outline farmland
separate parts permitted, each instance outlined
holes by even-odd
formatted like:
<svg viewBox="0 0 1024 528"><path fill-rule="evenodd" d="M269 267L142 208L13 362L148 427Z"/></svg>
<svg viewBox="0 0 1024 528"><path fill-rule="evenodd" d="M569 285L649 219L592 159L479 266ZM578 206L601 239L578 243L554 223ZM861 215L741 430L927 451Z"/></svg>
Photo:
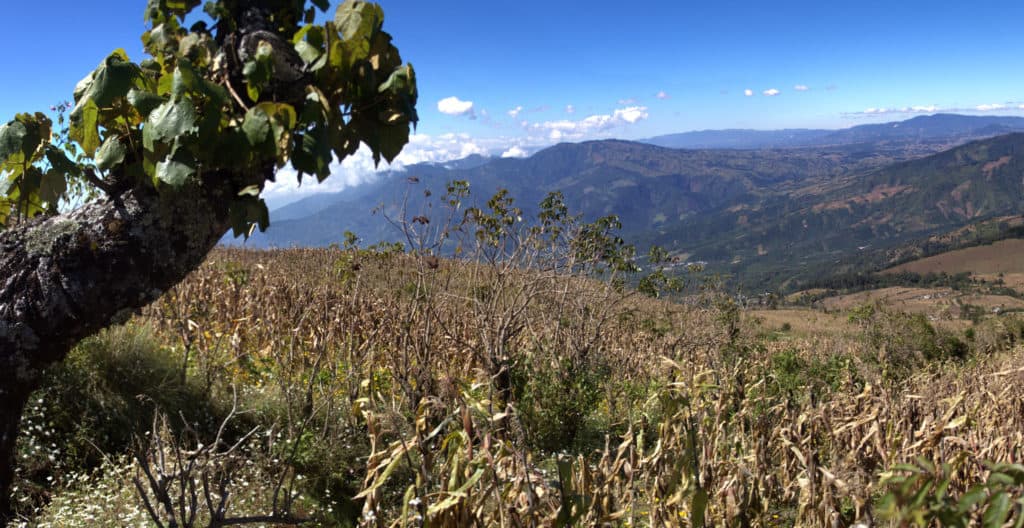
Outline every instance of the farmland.
<svg viewBox="0 0 1024 528"><path fill-rule="evenodd" d="M988 244L952 251L906 263L890 268L886 272L908 271L921 274L945 272L951 274L963 272L971 272L978 275L1017 274L1024 273L1024 239L1007 239Z"/></svg>
<svg viewBox="0 0 1024 528"><path fill-rule="evenodd" d="M1024 323L1013 317L990 317L974 326L970 337L932 326L924 317L855 302L829 309L741 311L730 298L698 274L688 278L691 293L681 304L650 298L600 277L501 266L500 260L447 262L393 250L351 248L277 251L218 250L190 277L132 320L84 343L33 400L21 449L21 501L38 526L135 525L148 517L142 497L195 509L197 520L211 516L201 492L193 505L180 491L212 485L237 517L273 514L314 526L502 526L547 525L676 526L681 525L832 526L834 522L890 522L971 499L960 517L978 519L1004 496L1021 493L1018 469L997 465L1021 460L1024 372L1020 367ZM162 496L146 476L161 473L179 475ZM196 465L183 472L168 454L194 458ZM928 494L941 482L949 495Z"/></svg>

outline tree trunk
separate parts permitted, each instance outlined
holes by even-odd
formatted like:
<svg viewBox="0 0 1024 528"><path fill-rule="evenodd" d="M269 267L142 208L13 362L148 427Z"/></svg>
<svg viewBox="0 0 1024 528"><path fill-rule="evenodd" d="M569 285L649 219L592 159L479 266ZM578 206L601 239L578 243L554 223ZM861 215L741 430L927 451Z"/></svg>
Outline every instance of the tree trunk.
<svg viewBox="0 0 1024 528"><path fill-rule="evenodd" d="M142 306L154 300L198 266L228 228L228 196L237 185L238 178L228 174L211 174L204 183L161 192L146 186L127 191L116 200L108 198L87 205L71 213L29 221L0 232L0 458L0 527L12 518L10 497L16 438L23 407L31 391L38 387L43 369L62 359L78 341L115 322L123 321ZM261 181L271 174L269 168L261 174L248 176L250 181Z"/></svg>
<svg viewBox="0 0 1024 528"><path fill-rule="evenodd" d="M15 465L16 442L22 411L29 395L29 390L20 390L4 395L4 399L0 403L0 490L4 490L0 495L0 525L5 525L13 516L13 511L9 489L13 486Z"/></svg>
<svg viewBox="0 0 1024 528"><path fill-rule="evenodd" d="M228 205L240 189L274 179L274 160L256 169L242 172L206 170L201 180L175 189L139 185L114 198L98 200L66 214L27 221L0 231L0 528L13 518L10 496L17 432L23 408L30 393L38 387L43 369L63 359L78 341L113 323L127 320L136 310L158 298L200 264L229 227ZM274 77L268 90L277 102L300 103L306 98L307 75L300 67L302 63L290 41L274 33L273 13L292 8L280 0L238 0L217 25L216 38L226 54L232 85L243 86L241 57L261 40L270 43L275 49Z"/></svg>

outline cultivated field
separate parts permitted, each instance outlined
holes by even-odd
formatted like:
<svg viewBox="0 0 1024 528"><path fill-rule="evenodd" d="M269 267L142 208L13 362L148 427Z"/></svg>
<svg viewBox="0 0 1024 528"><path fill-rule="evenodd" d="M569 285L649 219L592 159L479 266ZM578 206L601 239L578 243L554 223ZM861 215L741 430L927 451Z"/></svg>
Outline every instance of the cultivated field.
<svg viewBox="0 0 1024 528"><path fill-rule="evenodd" d="M579 276L585 266L523 268L505 265L502 259L456 262L405 253L354 249L263 251L217 250L199 270L130 322L84 343L32 402L20 456L22 505L37 526L134 526L148 523L147 501L164 518L193 510L200 527L215 515L221 500L234 519L273 515L275 527L302 520L306 526L789 526L910 525L915 518L927 523L1019 522L1024 468L1004 465L1024 456L1024 324L1012 317L990 318L975 326L970 338L935 329L926 318L866 305L813 310L766 310L743 314L726 294L692 276L693 295L678 304L645 297L605 275Z"/></svg>
<svg viewBox="0 0 1024 528"><path fill-rule="evenodd" d="M1005 239L989 245L976 246L964 249L952 251L909 262L887 269L884 273L893 273L901 271L907 271L922 274L944 272L950 274L969 272L979 275L996 275L1000 273L1024 273L1024 239Z"/></svg>

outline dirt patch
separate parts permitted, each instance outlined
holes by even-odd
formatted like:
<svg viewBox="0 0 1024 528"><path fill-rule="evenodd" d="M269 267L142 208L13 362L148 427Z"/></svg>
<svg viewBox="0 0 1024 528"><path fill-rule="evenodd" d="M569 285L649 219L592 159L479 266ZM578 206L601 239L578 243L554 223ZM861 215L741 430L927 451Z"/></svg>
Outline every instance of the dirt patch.
<svg viewBox="0 0 1024 528"><path fill-rule="evenodd" d="M999 168L1008 164L1011 159L1011 156L1003 156L998 159L994 161L989 162L983 165L982 170L986 178L991 178L992 174L995 169Z"/></svg>
<svg viewBox="0 0 1024 528"><path fill-rule="evenodd" d="M816 205L811 209L815 212L819 212L823 210L834 210L848 208L854 204L877 203L902 193L914 191L913 187L906 185L877 185L866 194L843 200L834 201Z"/></svg>

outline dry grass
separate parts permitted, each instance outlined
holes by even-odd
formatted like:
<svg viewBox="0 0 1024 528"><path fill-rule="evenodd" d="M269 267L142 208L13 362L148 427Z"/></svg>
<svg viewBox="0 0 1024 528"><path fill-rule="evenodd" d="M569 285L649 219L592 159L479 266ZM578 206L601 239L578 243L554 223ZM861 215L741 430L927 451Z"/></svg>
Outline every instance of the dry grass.
<svg viewBox="0 0 1024 528"><path fill-rule="evenodd" d="M826 312L819 310L796 308L781 308L773 310L747 310L743 312L743 319L756 331L777 331L788 325L786 333L797 336L812 336L836 338L844 336L851 336L857 333L859 329L848 321L848 317L844 314Z"/></svg>
<svg viewBox="0 0 1024 528"><path fill-rule="evenodd" d="M343 251L263 252L221 251L149 315L173 334L178 319L168 307L188 305L199 334L221 337L225 345L215 354L203 353L198 361L217 360L220 374L234 382L271 383L246 366L272 360L285 379L306 380L311 367L334 373L312 391L315 406L341 421L366 428L370 446L362 486L363 526L390 526L422 519L435 526L560 524L672 526L698 524L771 526L783 523L822 527L871 517L886 468L922 457L935 461L962 460L950 489L962 491L986 474L982 460L1020 461L1024 372L1016 368L1022 352L1017 348L969 365L924 370L894 386L883 377L891 351L866 348L845 316L793 310L755 312L763 327L791 323L791 338L764 342L732 333L728 306L708 295L683 306L620 295L594 281L553 277L524 308L522 331L498 346L509 365L535 374L588 366L561 362L591 349L602 373L586 419L602 441L565 444L560 454L539 450L534 440L542 423L528 417L553 401L524 399L522 389L504 390L492 347L496 321L478 310L480 286L497 284L494 272L445 261L435 268L406 257L367 259L349 276ZM789 355L808 365L835 365L822 386L805 373L787 382L778 358ZM571 379L554 376L547 398L578 398ZM509 303L537 276L518 273L508 278ZM245 285L234 287L228 278L244 269ZM503 301L488 308L502 313Z"/></svg>
<svg viewBox="0 0 1024 528"><path fill-rule="evenodd" d="M1017 462L1024 452L1024 371L1015 331L994 330L985 354L966 362L920 360L913 341L900 341L901 320L875 313L884 345L869 344L867 327L842 315L793 309L740 313L728 297L711 288L679 304L648 299L609 283L567 274L372 252L311 249L261 252L218 249L201 268L142 314L187 362L187 372L218 392L235 385L252 410L278 408L275 430L285 444L303 447L283 462L315 498L304 503L322 527L343 522L325 512L340 509L342 499L315 494L325 482L345 482L353 486L344 501L356 501L360 526L847 526L857 521L883 524L877 500L889 490L883 479L893 465L921 460L954 463L947 492L956 497L989 476L986 461ZM983 505L963 512L964 518L981 519ZM782 339L765 335L789 322ZM908 366L910 374L894 378L895 365Z"/></svg>
<svg viewBox="0 0 1024 528"><path fill-rule="evenodd" d="M892 273L907 271L921 274L945 272L951 274L966 272L982 275L990 275L1002 273L1024 273L1024 239L1005 239L989 245L977 246L948 252L909 262L887 269L883 273Z"/></svg>

